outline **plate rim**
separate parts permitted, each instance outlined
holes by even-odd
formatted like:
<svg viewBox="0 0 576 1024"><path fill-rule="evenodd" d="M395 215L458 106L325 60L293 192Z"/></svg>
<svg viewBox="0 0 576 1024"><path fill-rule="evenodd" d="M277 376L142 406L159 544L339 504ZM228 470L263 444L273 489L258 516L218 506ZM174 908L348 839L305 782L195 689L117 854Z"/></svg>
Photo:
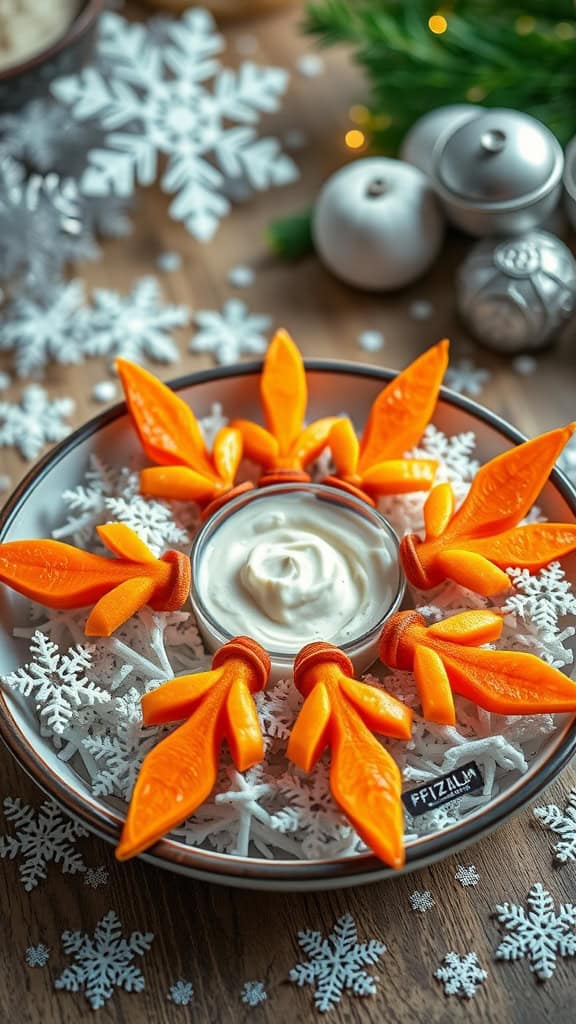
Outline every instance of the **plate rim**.
<svg viewBox="0 0 576 1024"><path fill-rule="evenodd" d="M161 840L141 858L157 866L209 881L252 888L302 890L354 885L396 877L400 874L419 869L483 837L520 810L555 779L576 752L576 714L564 727L564 734L557 748L533 776L493 803L481 818L475 816L407 848L406 866L399 872L386 867L371 852L348 858L329 858L310 861L271 860L243 857L190 847L170 839ZM120 817L111 806L104 811L91 795L80 795L66 782L47 768L47 764L28 740L13 717L4 694L0 692L0 737L15 759L45 794L66 808L67 812L109 843L118 843ZM122 401L91 418L64 438L31 467L0 510L0 543L32 490L69 452L104 428L127 414L126 402ZM482 421L509 441L518 444L527 440L526 435L497 414L464 395L442 385L439 398ZM306 372L346 375L388 382L396 377L399 371L350 360L304 359ZM260 374L263 362L258 361L193 372L164 382L174 391L220 380ZM576 489L561 470L555 468L549 477L576 516Z"/></svg>

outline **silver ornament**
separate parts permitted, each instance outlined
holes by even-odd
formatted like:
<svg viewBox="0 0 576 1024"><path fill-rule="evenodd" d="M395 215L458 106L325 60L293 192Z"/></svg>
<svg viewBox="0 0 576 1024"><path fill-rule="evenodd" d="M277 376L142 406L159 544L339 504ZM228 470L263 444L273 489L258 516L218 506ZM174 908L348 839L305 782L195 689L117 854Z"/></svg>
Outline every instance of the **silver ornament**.
<svg viewBox="0 0 576 1024"><path fill-rule="evenodd" d="M467 257L458 274L458 302L459 310L469 330L480 342L493 349L508 353L540 349L547 344L576 309L576 261L565 244L548 232L534 230L521 237L503 240L488 239L477 244Z"/></svg>
<svg viewBox="0 0 576 1024"><path fill-rule="evenodd" d="M433 154L433 183L447 215L455 225L476 236L521 234L542 224L556 208L561 197L564 156L559 142L546 126L529 115L516 110L496 109L489 110L459 126L450 134L439 139Z"/></svg>
<svg viewBox="0 0 576 1024"><path fill-rule="evenodd" d="M453 104L434 109L421 116L412 126L403 140L399 155L400 159L415 166L424 173L430 176L433 170L432 155L435 147L439 141L443 140L459 126L477 116L484 110L481 106L470 104Z"/></svg>
<svg viewBox="0 0 576 1024"><path fill-rule="evenodd" d="M576 229L576 135L570 142L567 147L565 155L564 182L564 207L572 228Z"/></svg>

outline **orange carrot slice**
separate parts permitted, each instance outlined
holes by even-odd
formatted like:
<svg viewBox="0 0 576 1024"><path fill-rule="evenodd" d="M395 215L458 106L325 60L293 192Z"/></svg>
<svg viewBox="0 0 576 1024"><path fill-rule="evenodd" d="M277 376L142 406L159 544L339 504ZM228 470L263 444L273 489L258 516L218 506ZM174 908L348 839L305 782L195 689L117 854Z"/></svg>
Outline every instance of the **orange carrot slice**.
<svg viewBox="0 0 576 1024"><path fill-rule="evenodd" d="M416 645L414 653L414 672L422 705L423 715L426 720L440 725L456 725L456 713L449 678L440 655L434 650L421 645Z"/></svg>
<svg viewBox="0 0 576 1024"><path fill-rule="evenodd" d="M279 330L271 342L266 355L260 385L261 398L268 430L279 442L281 455L286 456L301 431L307 404L307 390L306 377L301 354L286 330Z"/></svg>

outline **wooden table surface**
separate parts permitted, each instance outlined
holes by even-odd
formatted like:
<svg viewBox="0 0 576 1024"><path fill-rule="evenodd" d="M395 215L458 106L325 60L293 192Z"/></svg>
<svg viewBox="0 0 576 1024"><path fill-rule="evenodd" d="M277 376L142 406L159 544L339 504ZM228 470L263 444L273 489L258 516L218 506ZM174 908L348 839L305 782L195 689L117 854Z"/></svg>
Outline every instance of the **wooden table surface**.
<svg viewBox="0 0 576 1024"><path fill-rule="evenodd" d="M111 875L111 886L94 891L51 865L47 881L27 895L18 880L17 862L2 861L0 872L0 1020L22 1024L72 1024L93 1014L83 996L54 991L52 982L68 959L61 953L59 937L66 928L90 931L109 908L117 910L126 931L152 930L157 936L143 963L147 989L140 996L117 992L95 1019L130 1024L146 1020L157 1024L193 1019L198 1024L255 1021L283 1024L316 1019L311 990L288 983L288 970L300 959L296 933L303 928L330 930L336 918L348 910L357 919L361 938L382 938L389 950L373 973L379 976L378 995L363 1000L346 995L326 1019L336 1022L506 1022L574 1021L575 961L561 960L552 980L538 984L525 963L504 964L491 961L501 934L492 916L495 905L506 900L523 903L531 884L540 880L559 902L576 898L576 866L552 867L552 836L535 826L530 807L467 852L420 873L378 885L326 894L280 895L244 892L194 882L138 863L116 864L110 847L93 837L79 842L89 864L105 864ZM329 54L324 75L309 80L295 71L296 59L311 47L297 32L298 14L289 13L225 28L229 38L228 63L238 60L238 37L257 36L255 59L288 67L295 72L283 110L268 121L276 135L297 128L305 133L309 143L297 156L302 180L289 188L271 191L235 209L210 245L201 246L167 216L167 200L156 188L141 192L133 236L105 244L103 260L76 268L88 283L127 291L138 276L155 272L155 259L161 251L176 250L184 256L182 270L158 275L168 299L200 309L216 309L233 293L246 300L252 311L271 314L278 325L288 326L306 355L357 360L399 368L444 334L453 340L453 358L465 353L493 373L480 399L530 435L574 418L574 344L569 335L539 358L538 373L524 378L514 372L509 361L473 346L455 317L454 271L470 243L452 236L433 271L411 289L389 296L367 296L336 283L312 257L295 266L282 265L267 253L262 234L271 218L309 204L323 179L347 158L343 141L350 105L365 98L364 83L344 54ZM473 1000L447 999L433 973L446 951L475 951L490 976ZM51 367L45 380L51 394L76 396L76 426L102 409L89 398L94 381L106 378L105 366L93 361L77 368ZM37 807L42 794L4 749L0 751L0 797L12 794ZM185 351L191 330L180 331L181 362L158 370L164 378L208 367L211 360ZM265 980L270 999L256 1010L242 1005L238 996L244 981ZM227 285L227 271L238 262L257 268L255 285L237 293ZM42 941L54 950L47 970L34 970L24 965L24 948ZM187 1009L167 1001L168 987L179 977L192 980L196 997ZM462 889L454 879L455 865L474 861L482 878L476 888ZM370 357L359 349L357 337L365 329L383 330L384 350ZM407 897L416 889L431 889L437 905L425 915L411 912ZM16 481L28 467L9 450L0 451L0 466ZM549 791L550 799L562 803L576 773L568 768ZM430 300L435 312L421 323L409 318L409 304L415 299Z"/></svg>

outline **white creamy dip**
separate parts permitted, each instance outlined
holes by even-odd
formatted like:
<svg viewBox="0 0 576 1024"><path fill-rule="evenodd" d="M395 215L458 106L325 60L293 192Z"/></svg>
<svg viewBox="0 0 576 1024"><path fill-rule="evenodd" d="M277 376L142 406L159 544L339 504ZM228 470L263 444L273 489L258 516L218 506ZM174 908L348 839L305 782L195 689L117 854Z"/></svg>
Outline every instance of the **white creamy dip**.
<svg viewBox="0 0 576 1024"><path fill-rule="evenodd" d="M311 640L322 640L343 645L362 637L383 618L398 592L399 578L397 550L391 533L378 521L334 501L320 500L304 489L274 494L258 491L258 497L226 517L208 539L195 568L195 587L204 605L216 622L230 634L248 634L272 652L294 653Z"/></svg>
<svg viewBox="0 0 576 1024"><path fill-rule="evenodd" d="M64 35L80 8L80 0L0 0L0 71L23 61L48 48Z"/></svg>

